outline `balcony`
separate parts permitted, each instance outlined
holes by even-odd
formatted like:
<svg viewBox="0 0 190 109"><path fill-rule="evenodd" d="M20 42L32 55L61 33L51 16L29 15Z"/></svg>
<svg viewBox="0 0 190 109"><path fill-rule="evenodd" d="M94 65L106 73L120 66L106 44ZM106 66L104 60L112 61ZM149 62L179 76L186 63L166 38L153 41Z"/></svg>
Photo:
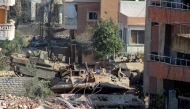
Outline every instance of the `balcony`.
<svg viewBox="0 0 190 109"><path fill-rule="evenodd" d="M11 6L15 5L15 0L0 0L0 6Z"/></svg>
<svg viewBox="0 0 190 109"><path fill-rule="evenodd" d="M160 1L156 0L158 2L155 2L155 0L153 1L152 0L152 4L148 7L148 17L149 21L156 22L164 23L169 24L178 24L182 23L183 24L187 22L190 22L190 6L187 5L182 3L177 2L165 1Z"/></svg>
<svg viewBox="0 0 190 109"><path fill-rule="evenodd" d="M12 24L0 24L0 40L13 40L15 36L15 26Z"/></svg>
<svg viewBox="0 0 190 109"><path fill-rule="evenodd" d="M189 50L190 46L190 34L172 34L171 41L171 49L174 51L187 54L190 54L190 48Z"/></svg>
<svg viewBox="0 0 190 109"><path fill-rule="evenodd" d="M159 78L173 80L188 82L190 82L190 60L175 58L172 59L171 57L163 56L158 55L150 54L150 58L147 62L149 76Z"/></svg>

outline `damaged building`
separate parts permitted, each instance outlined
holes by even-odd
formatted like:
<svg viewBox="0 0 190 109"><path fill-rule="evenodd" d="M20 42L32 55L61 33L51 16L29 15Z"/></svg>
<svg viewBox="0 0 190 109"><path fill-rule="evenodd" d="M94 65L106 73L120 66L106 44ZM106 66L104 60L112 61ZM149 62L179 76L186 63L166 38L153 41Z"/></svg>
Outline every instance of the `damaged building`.
<svg viewBox="0 0 190 109"><path fill-rule="evenodd" d="M147 0L147 12L146 10L147 16L146 20L145 47L145 55L144 78L144 92L149 93L150 97L150 105L154 97L160 93L163 92L164 99L162 108L173 109L183 108L189 109L189 93L190 89L189 87L190 83L189 74L190 58L189 45L190 41L189 39L190 27L189 22L190 24L189 14L190 16L190 11L189 0Z"/></svg>

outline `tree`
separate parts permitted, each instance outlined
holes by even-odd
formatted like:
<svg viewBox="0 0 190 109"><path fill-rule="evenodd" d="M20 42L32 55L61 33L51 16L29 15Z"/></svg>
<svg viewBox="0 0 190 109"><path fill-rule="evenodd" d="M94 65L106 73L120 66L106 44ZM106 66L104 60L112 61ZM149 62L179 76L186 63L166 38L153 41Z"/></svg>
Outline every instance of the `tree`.
<svg viewBox="0 0 190 109"><path fill-rule="evenodd" d="M21 36L23 35L19 32L17 31L16 30L16 35L15 39L11 40L13 41L5 40L0 40L0 46L2 49L2 55L7 56L13 55L12 54L12 53L17 52L17 53L21 52L21 48L24 47L28 46L27 45L27 42L25 38Z"/></svg>
<svg viewBox="0 0 190 109"><path fill-rule="evenodd" d="M118 53L122 51L124 47L124 46L123 42L119 36L118 28L115 24L112 19L107 19L105 20L101 19L90 29L92 30L93 42L93 50L94 58L99 61L108 58L106 57L115 54L113 53Z"/></svg>

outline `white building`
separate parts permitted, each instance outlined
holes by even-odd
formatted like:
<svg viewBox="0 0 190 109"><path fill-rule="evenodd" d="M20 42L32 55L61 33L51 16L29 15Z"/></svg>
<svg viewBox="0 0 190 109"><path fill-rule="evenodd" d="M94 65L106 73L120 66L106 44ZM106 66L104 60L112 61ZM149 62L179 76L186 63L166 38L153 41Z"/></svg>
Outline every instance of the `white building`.
<svg viewBox="0 0 190 109"><path fill-rule="evenodd" d="M9 24L8 22L9 20L7 18L7 11L9 8L7 7L15 5L15 0L0 0L0 40L13 40L15 36L15 28L14 23L16 23L12 20L11 19Z"/></svg>
<svg viewBox="0 0 190 109"><path fill-rule="evenodd" d="M142 53L144 52L144 48L145 26L145 20L146 2L144 1L121 1L120 6L119 23L119 25L120 35L124 42L126 46L125 47L125 52L130 53Z"/></svg>

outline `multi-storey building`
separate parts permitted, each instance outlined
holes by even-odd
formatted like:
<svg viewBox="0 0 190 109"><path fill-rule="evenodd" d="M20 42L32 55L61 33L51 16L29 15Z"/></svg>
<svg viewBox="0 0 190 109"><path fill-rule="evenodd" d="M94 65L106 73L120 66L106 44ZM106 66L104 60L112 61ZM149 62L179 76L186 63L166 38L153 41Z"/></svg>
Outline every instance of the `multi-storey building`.
<svg viewBox="0 0 190 109"><path fill-rule="evenodd" d="M119 25L120 35L123 40L123 41L125 44L125 49L124 51L128 53L144 53L144 40L145 34L144 36L145 30L145 17L146 3L145 1L141 1L135 0L137 1L121 1L120 6L119 23Z"/></svg>
<svg viewBox="0 0 190 109"><path fill-rule="evenodd" d="M177 109L178 107L182 107L182 105L187 106L188 104L182 104L186 101L181 102L184 100L189 100L190 84L190 54L189 50L190 36L190 5L189 7L190 1L188 0L147 0L147 9L146 11L147 15L146 19L145 46L145 56L144 81L144 91L150 94L150 102L153 96L158 93L164 91L163 95L165 96L165 107L168 107L168 109ZM174 100L170 95L169 90L175 90L176 94L174 94ZM173 99L173 102L169 101Z"/></svg>
<svg viewBox="0 0 190 109"><path fill-rule="evenodd" d="M71 39L77 39L81 40L82 39L84 43L85 38L83 33L85 32L87 25L91 25L96 24L94 23L102 18L103 19L112 18L116 25L117 23L118 25L118 18L119 6L120 0L111 0L111 3L110 0L64 0L63 5L64 9L63 14L63 24L65 29L69 29L71 34L70 35ZM95 63L95 61L93 57L93 54L86 55L82 54L82 56L78 58L76 54L76 45L71 45L71 59L78 63L78 60L82 60L79 62L82 63L86 62L90 65L96 64Z"/></svg>
<svg viewBox="0 0 190 109"><path fill-rule="evenodd" d="M110 3L110 0L64 0L64 15L63 22L65 26L65 29L71 29L73 33L78 33L74 35L78 35L84 32L85 31L85 27L88 25L94 24L95 22L101 18L105 19L106 18L112 18L117 25L118 19L119 0L112 0Z"/></svg>
<svg viewBox="0 0 190 109"><path fill-rule="evenodd" d="M15 0L0 0L0 40L13 40L15 36L15 30L14 21L12 20L8 20L7 17L7 12L9 8L9 6L13 6L15 4Z"/></svg>

